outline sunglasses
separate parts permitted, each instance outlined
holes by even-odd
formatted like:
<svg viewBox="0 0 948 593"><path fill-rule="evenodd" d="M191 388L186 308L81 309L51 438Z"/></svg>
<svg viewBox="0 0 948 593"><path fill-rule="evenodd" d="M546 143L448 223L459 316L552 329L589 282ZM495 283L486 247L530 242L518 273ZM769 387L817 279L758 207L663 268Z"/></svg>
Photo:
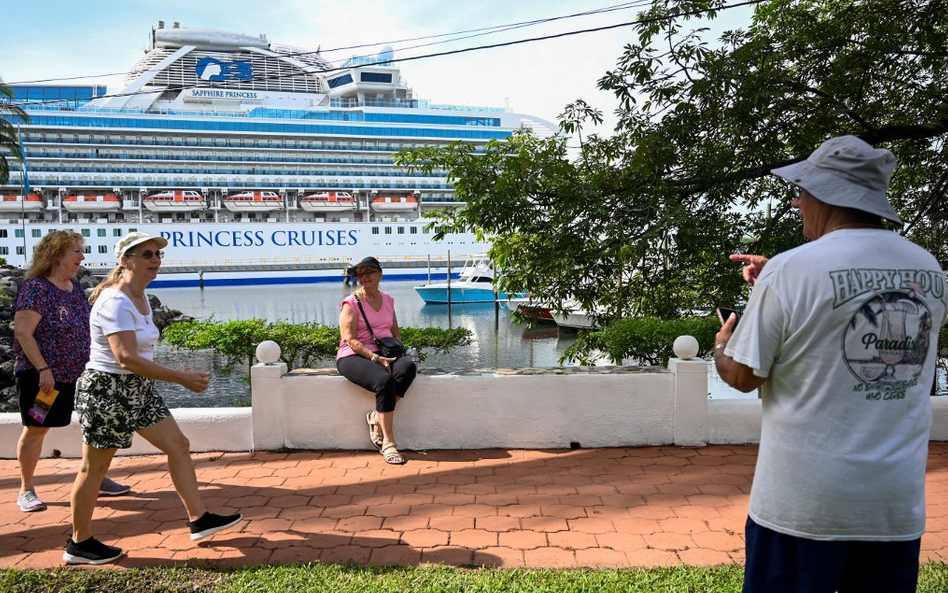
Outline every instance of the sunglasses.
<svg viewBox="0 0 948 593"><path fill-rule="evenodd" d="M356 272L354 275L359 278L372 276L373 275L379 273L379 271L377 270L369 270L371 271Z"/></svg>
<svg viewBox="0 0 948 593"><path fill-rule="evenodd" d="M152 259L154 256L160 259L164 257L165 253L164 251L154 251L148 250L137 254L133 253L127 254L127 257L131 257L136 256L140 257L144 259Z"/></svg>

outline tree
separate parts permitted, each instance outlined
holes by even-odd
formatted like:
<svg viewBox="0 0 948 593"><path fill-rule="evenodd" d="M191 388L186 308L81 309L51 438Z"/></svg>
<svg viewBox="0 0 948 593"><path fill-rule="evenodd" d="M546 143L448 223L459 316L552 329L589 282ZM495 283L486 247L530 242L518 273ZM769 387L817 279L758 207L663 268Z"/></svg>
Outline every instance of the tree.
<svg viewBox="0 0 948 593"><path fill-rule="evenodd" d="M490 257L507 273L500 282L506 292L526 290L563 309L571 300L605 320L628 315L652 315L669 320L695 308L743 301L746 288L728 254L739 250L771 255L803 242L797 217L789 215L793 188L769 174L769 169L802 159L827 138L849 133L894 150L899 160L889 195L907 223L900 232L931 250L944 265L948 259L944 242L948 161L943 138L948 129L947 13L940 0L869 0L858 2L831 0L772 0L758 3L748 28L726 32L714 44L705 39L705 31L685 28L695 14L714 17L726 6L722 0L656 0L636 25L637 41L626 46L615 67L600 79L599 86L616 94L619 120L612 137L582 134L602 116L579 99L560 115L561 136L544 140L523 132L491 143L476 153L466 144L406 151L399 155L400 165L446 173L466 208L439 213L439 234L470 228L493 241ZM565 134L580 140L578 157L569 156Z"/></svg>
<svg viewBox="0 0 948 593"><path fill-rule="evenodd" d="M21 153L15 122L19 120L28 123L28 116L20 107L8 103L13 100L13 90L0 80L0 184L6 183L9 179L9 164L4 154L6 152L10 152L15 160L22 161L23 157Z"/></svg>

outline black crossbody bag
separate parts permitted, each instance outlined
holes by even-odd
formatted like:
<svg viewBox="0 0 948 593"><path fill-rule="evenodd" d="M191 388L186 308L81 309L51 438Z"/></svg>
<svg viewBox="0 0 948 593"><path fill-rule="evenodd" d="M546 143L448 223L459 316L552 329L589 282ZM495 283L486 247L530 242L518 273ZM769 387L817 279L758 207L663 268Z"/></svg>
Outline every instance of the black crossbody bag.
<svg viewBox="0 0 948 593"><path fill-rule="evenodd" d="M374 342L379 348L379 354L387 358L400 358L405 354L406 350L401 341L394 337L379 338L375 336L374 332L364 310L362 303L358 296L354 295L363 318L364 319Z"/></svg>

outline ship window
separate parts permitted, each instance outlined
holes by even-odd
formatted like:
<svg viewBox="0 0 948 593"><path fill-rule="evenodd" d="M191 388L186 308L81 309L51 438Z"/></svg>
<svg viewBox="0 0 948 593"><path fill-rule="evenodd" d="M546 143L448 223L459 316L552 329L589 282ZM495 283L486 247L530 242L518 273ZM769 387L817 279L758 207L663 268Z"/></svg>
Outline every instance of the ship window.
<svg viewBox="0 0 948 593"><path fill-rule="evenodd" d="M21 246L17 246L16 249L16 254L19 255L24 255L24 248Z"/></svg>
<svg viewBox="0 0 948 593"><path fill-rule="evenodd" d="M31 234L33 238L38 238L42 236L42 231L39 229L31 229Z"/></svg>
<svg viewBox="0 0 948 593"><path fill-rule="evenodd" d="M398 234L405 234L405 228L403 227L398 227Z"/></svg>
<svg viewBox="0 0 948 593"><path fill-rule="evenodd" d="M417 234L418 232L418 228L413 226L414 227L410 227L410 233L413 234Z"/></svg>
<svg viewBox="0 0 948 593"><path fill-rule="evenodd" d="M86 254L90 254L91 252L91 246L86 245L84 248L83 253Z"/></svg>
<svg viewBox="0 0 948 593"><path fill-rule="evenodd" d="M1 246L3 247L0 247L0 255L8 255L9 253L9 248L5 246Z"/></svg>
<svg viewBox="0 0 948 593"><path fill-rule="evenodd" d="M431 231L429 227L423 227L423 234L430 234Z"/></svg>
<svg viewBox="0 0 948 593"><path fill-rule="evenodd" d="M360 74L362 83L363 82L388 83L392 83L392 74L388 73L363 72Z"/></svg>
<svg viewBox="0 0 948 593"><path fill-rule="evenodd" d="M113 236L116 237L121 237L123 234L121 229L120 228L117 228L113 229Z"/></svg>
<svg viewBox="0 0 948 593"><path fill-rule="evenodd" d="M379 233L379 227L372 227L372 234L374 235L378 235Z"/></svg>
<svg viewBox="0 0 948 593"><path fill-rule="evenodd" d="M98 245L98 253L100 254L104 254L108 253L108 247L104 245L100 245L99 247Z"/></svg>
<svg viewBox="0 0 948 593"><path fill-rule="evenodd" d="M15 229L15 237L18 238L22 238L25 236L24 233L23 229Z"/></svg>
<svg viewBox="0 0 948 593"><path fill-rule="evenodd" d="M346 74L329 80L328 84L331 89L336 88L340 86L352 83L353 81L352 75L348 73Z"/></svg>
<svg viewBox="0 0 948 593"><path fill-rule="evenodd" d="M6 229L0 229L0 238L6 238L8 235L8 233Z"/></svg>
<svg viewBox="0 0 948 593"><path fill-rule="evenodd" d="M105 237L107 234L107 230L105 229L99 228L101 229L97 229L97 236L101 237Z"/></svg>
<svg viewBox="0 0 948 593"><path fill-rule="evenodd" d="M388 235L392 234L392 227L390 227L386 226L384 230L385 230L385 234Z"/></svg>
<svg viewBox="0 0 948 593"><path fill-rule="evenodd" d="M86 228L82 229L81 230L81 235L84 237L90 237L91 235L91 231L88 229L84 229Z"/></svg>

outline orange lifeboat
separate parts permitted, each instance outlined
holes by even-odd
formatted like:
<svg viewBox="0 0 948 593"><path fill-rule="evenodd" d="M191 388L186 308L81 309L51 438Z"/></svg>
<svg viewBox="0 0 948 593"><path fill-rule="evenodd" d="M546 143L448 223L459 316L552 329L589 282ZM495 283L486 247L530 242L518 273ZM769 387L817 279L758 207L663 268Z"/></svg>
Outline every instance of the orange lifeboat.
<svg viewBox="0 0 948 593"><path fill-rule="evenodd" d="M355 198L349 192L335 191L323 191L303 196L299 201L300 205L303 210L313 212L341 212L354 210L356 206Z"/></svg>
<svg viewBox="0 0 948 593"><path fill-rule="evenodd" d="M401 197L377 197L372 200L371 206L374 211L379 212L402 212L414 210L418 204L418 198L411 196L403 196Z"/></svg>
<svg viewBox="0 0 948 593"><path fill-rule="evenodd" d="M246 191L231 195L223 199L223 204L229 211L236 212L265 212L282 209L283 205L283 200L278 194L272 191Z"/></svg>
<svg viewBox="0 0 948 593"><path fill-rule="evenodd" d="M167 190L147 196L143 199L143 205L149 210L155 212L188 212L205 209L206 207L206 201L202 194L196 191L190 190Z"/></svg>
<svg viewBox="0 0 948 593"><path fill-rule="evenodd" d="M31 191L24 200L24 195L0 195L0 212L8 212L12 213L25 212L33 212L42 211L44 207L43 201L39 195Z"/></svg>
<svg viewBox="0 0 948 593"><path fill-rule="evenodd" d="M63 198L63 205L65 209L71 212L102 212L115 211L121 209L121 201L119 197L111 193L106 194L80 194L68 195Z"/></svg>

